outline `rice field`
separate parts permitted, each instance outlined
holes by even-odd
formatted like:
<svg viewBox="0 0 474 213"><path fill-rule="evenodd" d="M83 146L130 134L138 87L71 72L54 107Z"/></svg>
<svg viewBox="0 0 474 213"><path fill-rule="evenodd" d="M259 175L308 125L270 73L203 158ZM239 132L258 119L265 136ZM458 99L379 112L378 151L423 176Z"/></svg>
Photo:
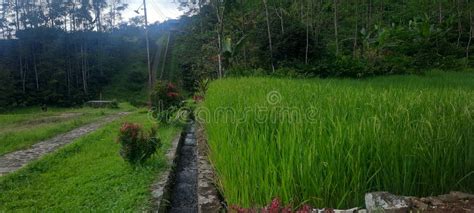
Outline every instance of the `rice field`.
<svg viewBox="0 0 474 213"><path fill-rule="evenodd" d="M197 116L205 124L210 146L210 158L216 170L219 186L228 204L244 207L264 206L276 197L296 208L304 203L317 207L349 208L363 205L364 193L372 191L387 191L402 195L419 196L436 195L455 190L474 193L474 73L458 73L430 72L424 76L400 76L380 77L362 80L326 79L296 80L268 78L233 78L216 81L211 84L204 103L197 112Z"/></svg>

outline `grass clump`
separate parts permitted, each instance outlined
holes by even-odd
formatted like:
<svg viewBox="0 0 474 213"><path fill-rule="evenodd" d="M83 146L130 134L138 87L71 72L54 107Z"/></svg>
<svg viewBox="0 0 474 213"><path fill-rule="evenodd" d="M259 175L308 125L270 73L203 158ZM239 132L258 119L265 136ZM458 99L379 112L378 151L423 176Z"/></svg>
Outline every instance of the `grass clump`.
<svg viewBox="0 0 474 213"><path fill-rule="evenodd" d="M139 211L146 209L150 195L149 187L161 170L167 166L165 162L164 152L162 149L148 161L139 167L132 167L119 156L120 145L114 142L118 136L117 131L124 121L138 123L148 128L153 124L147 120L147 115L134 113L118 121L112 123L91 134L78 139L72 144L31 164L25 168L14 173L0 178L0 212L5 211L62 211L96 211L100 212L107 211ZM178 128L173 126L161 126L158 132L166 150L169 146L172 139L178 132Z"/></svg>
<svg viewBox="0 0 474 213"><path fill-rule="evenodd" d="M211 161L215 167L222 192L229 204L244 207L264 206L276 197L281 198L283 203L296 207L303 203L318 207L348 208L363 205L364 193L382 190L404 195L421 196L445 193L453 189L474 193L474 73L453 73L431 72L424 76L402 76L380 77L363 80L319 79L307 80L293 80L262 78L237 78L215 81L210 87L205 101L197 115L204 120L209 139Z"/></svg>

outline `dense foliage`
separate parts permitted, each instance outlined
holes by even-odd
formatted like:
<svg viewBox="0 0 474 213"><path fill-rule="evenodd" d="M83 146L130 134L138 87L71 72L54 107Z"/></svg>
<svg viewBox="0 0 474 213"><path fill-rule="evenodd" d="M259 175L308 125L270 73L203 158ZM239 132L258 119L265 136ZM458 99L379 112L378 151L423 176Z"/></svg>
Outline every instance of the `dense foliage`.
<svg viewBox="0 0 474 213"><path fill-rule="evenodd" d="M359 77L403 73L416 73L427 68L457 68L473 66L472 46L473 28L472 11L474 7L474 2L465 0L408 0L404 1L394 0L355 0L345 1L335 0L331 1L309 0L296 1L278 0L253 0L249 1L231 0L211 0L189 4L191 17L182 18L178 51L182 59L180 62L184 79L202 78L204 76L218 77L234 75L261 75L270 74L278 76L336 76Z"/></svg>
<svg viewBox="0 0 474 213"><path fill-rule="evenodd" d="M117 72L135 61L144 62L143 43L139 38L142 31L139 27L124 26L124 28L115 30L109 33L97 32L66 32L58 29L48 28L27 29L17 32L15 40L0 40L0 60L1 72L4 77L0 79L0 91L2 95L1 106L21 106L37 104L53 104L65 106L79 104L91 98L100 98L103 89ZM141 81L140 84L145 85L145 81ZM134 85L133 81L130 85Z"/></svg>
<svg viewBox="0 0 474 213"><path fill-rule="evenodd" d="M298 77L325 77L329 76L356 77L404 73L418 73L429 68L451 69L472 67L474 62L472 54L473 20L472 13L474 2L467 0L361 0L339 1L305 0L299 1L277 0L272 1L264 0L199 0L180 3L186 14L179 21L173 20L149 27L150 36L151 80L170 80L189 91L199 91L199 81L235 75L268 75ZM74 105L93 98L118 98L138 104L146 103L148 76L142 15L124 24L120 14L127 6L114 0L71 1L50 3L42 1L32 3L28 0L3 0L0 16L0 87L0 107L43 104Z"/></svg>
<svg viewBox="0 0 474 213"><path fill-rule="evenodd" d="M135 104L143 104L146 98L144 93L147 83L147 61L145 45L145 36L143 16L138 16L127 23L122 21L121 13L128 5L115 0L71 1L59 1L51 2L42 0L38 1L24 0L13 1L5 0L0 6L0 110L17 106L40 105L45 104L49 105L68 106L80 104L87 100L105 98L112 99L116 98L122 101L129 101ZM164 48L160 48L159 43L170 28L174 21L170 21L166 24L153 24L149 26L150 48L155 79L159 69L164 77L162 70L169 67L161 66L160 54Z"/></svg>

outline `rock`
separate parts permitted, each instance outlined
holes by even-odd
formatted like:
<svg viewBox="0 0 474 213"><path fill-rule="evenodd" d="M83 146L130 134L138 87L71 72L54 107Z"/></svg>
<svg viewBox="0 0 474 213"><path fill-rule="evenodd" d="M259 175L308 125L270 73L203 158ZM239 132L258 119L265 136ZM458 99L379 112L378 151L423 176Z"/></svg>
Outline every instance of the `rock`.
<svg viewBox="0 0 474 213"><path fill-rule="evenodd" d="M342 210L338 210L336 209L332 211L335 213L356 213L359 208L351 208L353 209Z"/></svg>
<svg viewBox="0 0 474 213"><path fill-rule="evenodd" d="M184 145L189 146L194 146L196 144L196 140L192 138L185 138L185 140Z"/></svg>
<svg viewBox="0 0 474 213"><path fill-rule="evenodd" d="M414 208L418 209L423 211L428 209L429 205L423 202L422 202L417 199L412 199L411 201L413 205Z"/></svg>
<svg viewBox="0 0 474 213"><path fill-rule="evenodd" d="M439 199L434 197L430 197L430 203L434 206L441 206L443 205L443 201Z"/></svg>
<svg viewBox="0 0 474 213"><path fill-rule="evenodd" d="M368 212L393 212L395 213L408 212L410 207L409 201L404 197L394 195L387 192L374 192L372 193L367 193L365 196L365 202Z"/></svg>
<svg viewBox="0 0 474 213"><path fill-rule="evenodd" d="M474 199L474 195L461 192L453 191L455 192L450 192L450 195L459 199L464 199L462 200L469 199Z"/></svg>

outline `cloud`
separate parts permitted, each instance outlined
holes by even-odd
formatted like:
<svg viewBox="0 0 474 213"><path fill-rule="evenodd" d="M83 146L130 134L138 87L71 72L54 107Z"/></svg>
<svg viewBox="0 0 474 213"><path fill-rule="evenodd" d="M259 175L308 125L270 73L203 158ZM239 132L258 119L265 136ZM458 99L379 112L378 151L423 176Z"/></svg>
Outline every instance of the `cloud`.
<svg viewBox="0 0 474 213"><path fill-rule="evenodd" d="M183 11L180 11L178 8L179 5L176 0L147 0L147 10L149 23L153 23L157 21L163 21L167 19L175 19L179 17L183 14ZM129 4L127 9L122 14L124 21L128 21L130 18L140 15L134 12L138 8L141 16L144 15L143 6L143 0L128 0L128 2L124 2Z"/></svg>

